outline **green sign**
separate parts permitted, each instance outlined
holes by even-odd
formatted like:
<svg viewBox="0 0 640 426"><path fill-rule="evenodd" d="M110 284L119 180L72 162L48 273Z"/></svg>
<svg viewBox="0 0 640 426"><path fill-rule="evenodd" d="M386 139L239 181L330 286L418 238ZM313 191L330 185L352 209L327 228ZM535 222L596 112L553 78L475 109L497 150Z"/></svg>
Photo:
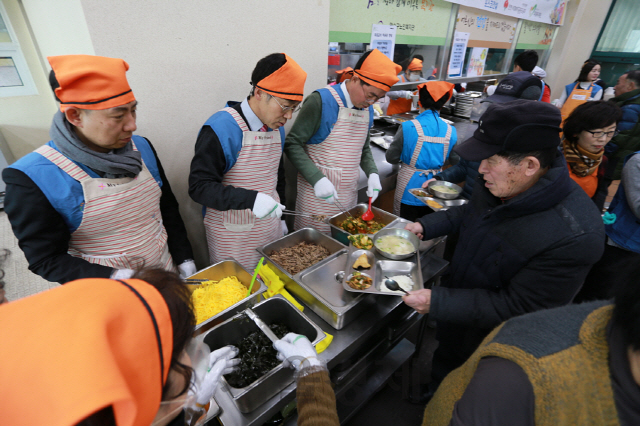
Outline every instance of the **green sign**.
<svg viewBox="0 0 640 426"><path fill-rule="evenodd" d="M555 27L553 25L536 22L525 20L523 20L521 29L516 48L519 49L528 49L545 50L549 49L550 44L552 40L553 32Z"/></svg>
<svg viewBox="0 0 640 426"><path fill-rule="evenodd" d="M443 0L331 0L330 15L330 29L329 42L369 43L371 39L372 24L397 25L395 44L436 45L444 44L452 8L452 4Z"/></svg>

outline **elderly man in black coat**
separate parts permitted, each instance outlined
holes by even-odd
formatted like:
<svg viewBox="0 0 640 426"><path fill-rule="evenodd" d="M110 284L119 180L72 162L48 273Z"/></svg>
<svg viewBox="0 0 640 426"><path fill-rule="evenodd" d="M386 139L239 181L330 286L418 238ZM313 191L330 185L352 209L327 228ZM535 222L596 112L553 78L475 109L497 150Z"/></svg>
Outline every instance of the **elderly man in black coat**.
<svg viewBox="0 0 640 426"><path fill-rule="evenodd" d="M510 102L491 105L481 118L478 128L472 137L454 148L460 156L470 161L481 161L479 169L480 176L470 202L463 206L425 216L406 227L424 240L459 232L459 238L448 273L439 287L414 291L403 298L405 303L436 321L439 346L434 355L429 392L433 392L448 373L462 364L495 326L510 318L526 313L569 304L580 288L590 268L602 255L604 244L604 227L598 210L581 188L570 178L565 161L558 151L561 117L558 109L546 103L518 100Z"/></svg>

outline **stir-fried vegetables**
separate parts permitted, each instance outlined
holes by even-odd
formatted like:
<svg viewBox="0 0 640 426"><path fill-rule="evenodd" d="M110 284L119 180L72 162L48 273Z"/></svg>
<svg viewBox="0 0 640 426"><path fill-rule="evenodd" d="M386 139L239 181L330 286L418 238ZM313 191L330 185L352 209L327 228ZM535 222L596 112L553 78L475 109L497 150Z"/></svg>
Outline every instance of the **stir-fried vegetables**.
<svg viewBox="0 0 640 426"><path fill-rule="evenodd" d="M373 246L373 242L371 238L369 236L361 234L357 234L359 235L354 235L348 236L349 241L357 248L362 249L371 249Z"/></svg>
<svg viewBox="0 0 640 426"><path fill-rule="evenodd" d="M352 234L358 234L362 233L367 234L374 234L380 230L385 226L379 223L374 220L368 221L364 221L362 218L348 217L343 222L341 225L342 229Z"/></svg>
<svg viewBox="0 0 640 426"><path fill-rule="evenodd" d="M361 274L362 273L355 271L352 276L347 282L350 287L357 290L364 290L369 288L372 284L372 280L371 278Z"/></svg>

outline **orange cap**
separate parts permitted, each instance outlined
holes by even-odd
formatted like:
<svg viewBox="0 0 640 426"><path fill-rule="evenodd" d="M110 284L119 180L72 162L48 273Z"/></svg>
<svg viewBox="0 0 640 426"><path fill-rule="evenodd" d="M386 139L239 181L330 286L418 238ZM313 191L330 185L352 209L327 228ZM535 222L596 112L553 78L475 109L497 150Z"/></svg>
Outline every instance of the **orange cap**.
<svg viewBox="0 0 640 426"><path fill-rule="evenodd" d="M421 71L423 68L423 62L420 60L416 58L413 58L413 59L410 64L409 64L407 69L411 71Z"/></svg>
<svg viewBox="0 0 640 426"><path fill-rule="evenodd" d="M336 72L337 76L338 74L337 83L341 83L345 80L350 78L352 77L354 73L353 68L349 67L347 67L341 70L337 70Z"/></svg>
<svg viewBox="0 0 640 426"><path fill-rule="evenodd" d="M274 96L294 101L302 101L307 74L295 61L285 54L286 61L285 64L277 70L257 83L256 87Z"/></svg>
<svg viewBox="0 0 640 426"><path fill-rule="evenodd" d="M381 52L375 48L367 57L362 64L360 69L354 70L354 73L360 77L365 83L381 89L387 91L400 80L397 76L402 70L402 66L396 64Z"/></svg>
<svg viewBox="0 0 640 426"><path fill-rule="evenodd" d="M143 281L135 279L124 280L130 287L117 281L108 279L81 279L41 293L0 306L0 322L5 325L0 328L0 375L3 424L67 426L73 425L100 409L112 405L117 425L146 426L151 424L159 408L162 396L162 389L168 374L173 347L173 335L170 314L164 298L154 287Z"/></svg>
<svg viewBox="0 0 640 426"><path fill-rule="evenodd" d="M428 81L428 82L417 85L418 92L423 86L429 93L433 99L436 102L442 98L446 93L449 93L449 97L451 97L454 89L454 84L444 81Z"/></svg>
<svg viewBox="0 0 640 426"><path fill-rule="evenodd" d="M60 102L60 108L63 112L71 106L91 110L103 110L127 104L136 100L126 78L126 72L129 68L128 64L122 59L88 55L64 55L47 57L59 86L54 90L57 98Z"/></svg>

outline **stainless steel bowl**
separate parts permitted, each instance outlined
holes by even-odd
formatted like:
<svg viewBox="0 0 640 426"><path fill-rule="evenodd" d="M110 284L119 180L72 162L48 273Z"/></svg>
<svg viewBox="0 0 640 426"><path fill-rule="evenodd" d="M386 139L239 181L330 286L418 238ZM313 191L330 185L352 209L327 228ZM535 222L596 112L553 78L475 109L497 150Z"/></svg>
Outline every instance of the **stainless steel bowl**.
<svg viewBox="0 0 640 426"><path fill-rule="evenodd" d="M439 198L446 199L457 199L462 191L462 188L459 186L449 182L436 180L429 183L427 188L430 193ZM434 186L438 186L443 185L456 190L455 194L451 193L447 193L441 192L433 188Z"/></svg>
<svg viewBox="0 0 640 426"><path fill-rule="evenodd" d="M373 238L374 242L374 246L377 252L386 257L393 260L402 260L410 257L415 254L419 247L420 241L416 235L409 231L405 229L397 228L388 228L382 230L375 234ZM402 255L397 255L386 252L379 249L377 245L377 241L382 237L391 235L404 238L411 242L414 248L414 249L411 253Z"/></svg>

